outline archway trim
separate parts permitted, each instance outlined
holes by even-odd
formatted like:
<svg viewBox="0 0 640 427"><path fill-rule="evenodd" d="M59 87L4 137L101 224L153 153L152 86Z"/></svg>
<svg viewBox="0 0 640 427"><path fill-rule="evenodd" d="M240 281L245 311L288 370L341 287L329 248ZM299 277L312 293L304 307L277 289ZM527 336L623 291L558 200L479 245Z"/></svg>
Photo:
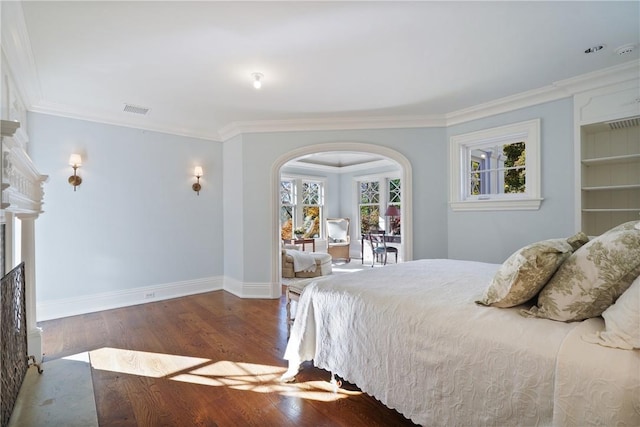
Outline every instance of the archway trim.
<svg viewBox="0 0 640 427"><path fill-rule="evenodd" d="M274 297L281 293L280 284L281 270L280 247L280 228L278 211L281 168L288 162L296 158L313 153L333 151L356 152L365 152L386 157L394 161L400 166L402 173L402 197L401 206L402 216L401 231L402 239L401 243L405 261L413 260L413 233L412 202L413 198L412 191L412 170L410 161L402 154L390 148L374 144L353 142L330 142L309 145L289 151L278 158L273 164L271 170L271 200L270 213L272 217L271 221L272 273L272 282L274 286Z"/></svg>

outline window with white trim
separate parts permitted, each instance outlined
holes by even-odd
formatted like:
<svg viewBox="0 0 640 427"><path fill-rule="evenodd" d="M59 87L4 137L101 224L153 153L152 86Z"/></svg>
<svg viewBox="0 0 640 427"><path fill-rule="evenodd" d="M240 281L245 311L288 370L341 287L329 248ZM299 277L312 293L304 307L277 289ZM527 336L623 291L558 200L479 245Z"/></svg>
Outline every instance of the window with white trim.
<svg viewBox="0 0 640 427"><path fill-rule="evenodd" d="M538 209L542 200L540 192L540 119L450 137L450 203L453 210L485 210Z"/></svg>
<svg viewBox="0 0 640 427"><path fill-rule="evenodd" d="M300 230L302 238L317 238L321 237L324 214L324 180L315 180L311 178L295 177L282 177L280 184L280 216L281 238L286 239L294 238L295 230Z"/></svg>
<svg viewBox="0 0 640 427"><path fill-rule="evenodd" d="M385 230L391 234L400 234L401 216L400 212L401 200L401 179L396 177L392 177L381 175L376 176L362 177L357 177L358 223L360 233L366 233L370 230ZM385 216L390 206L395 206L397 215L389 217Z"/></svg>

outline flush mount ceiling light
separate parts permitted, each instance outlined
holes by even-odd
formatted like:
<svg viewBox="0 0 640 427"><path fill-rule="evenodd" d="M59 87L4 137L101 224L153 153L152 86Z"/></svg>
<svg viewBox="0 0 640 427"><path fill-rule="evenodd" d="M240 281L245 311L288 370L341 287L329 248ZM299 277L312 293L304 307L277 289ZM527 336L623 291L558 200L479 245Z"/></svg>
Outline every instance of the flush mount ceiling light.
<svg viewBox="0 0 640 427"><path fill-rule="evenodd" d="M251 74L253 81L253 87L256 89L260 89L262 85L262 78L265 76L261 73L256 72Z"/></svg>
<svg viewBox="0 0 640 427"><path fill-rule="evenodd" d="M603 49L604 49L605 45L596 45L585 50L584 52L585 54L589 54L597 52Z"/></svg>

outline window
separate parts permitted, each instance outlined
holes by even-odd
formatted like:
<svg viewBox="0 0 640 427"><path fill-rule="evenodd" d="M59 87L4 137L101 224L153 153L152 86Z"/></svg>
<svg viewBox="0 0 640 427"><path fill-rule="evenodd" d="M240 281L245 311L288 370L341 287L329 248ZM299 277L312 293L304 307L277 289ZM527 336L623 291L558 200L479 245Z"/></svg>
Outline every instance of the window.
<svg viewBox="0 0 640 427"><path fill-rule="evenodd" d="M387 211L384 213L388 213L390 207L394 207L396 211L397 215L389 216L388 220L389 222L386 231L391 234L400 235L401 225L400 206L401 208L401 180L397 178L388 180L388 196Z"/></svg>
<svg viewBox="0 0 640 427"><path fill-rule="evenodd" d="M538 209L542 199L540 195L540 164L539 160L540 134L540 120L534 120L451 137L450 150L451 175L450 180L450 202L453 210L495 210L518 209Z"/></svg>
<svg viewBox="0 0 640 427"><path fill-rule="evenodd" d="M401 219L400 215L389 217L385 215L389 207L393 206L398 209L398 215L401 204L401 178L389 177L382 175L371 177L359 177L357 183L358 195L357 193L360 233L366 233L372 230L384 229L391 234L400 234Z"/></svg>
<svg viewBox="0 0 640 427"><path fill-rule="evenodd" d="M295 215L295 181L289 180L282 180L280 184L280 216L281 238L284 239L291 239L293 236L293 222Z"/></svg>
<svg viewBox="0 0 640 427"><path fill-rule="evenodd" d="M324 196L324 181L307 178L297 177L282 177L280 184L280 217L281 239L292 239L295 229L304 229L303 238L319 238L321 235L322 227Z"/></svg>
<svg viewBox="0 0 640 427"><path fill-rule="evenodd" d="M372 181L368 182L359 182L359 220L361 233L366 233L370 230L373 229L377 230L379 227L380 211L380 186L378 181Z"/></svg>

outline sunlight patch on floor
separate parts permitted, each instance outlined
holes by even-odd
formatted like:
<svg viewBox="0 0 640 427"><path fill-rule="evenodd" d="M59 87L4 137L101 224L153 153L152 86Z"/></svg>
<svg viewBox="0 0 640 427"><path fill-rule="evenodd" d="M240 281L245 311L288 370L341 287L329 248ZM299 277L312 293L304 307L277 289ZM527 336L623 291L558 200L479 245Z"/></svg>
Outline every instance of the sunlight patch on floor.
<svg viewBox="0 0 640 427"><path fill-rule="evenodd" d="M91 366L95 369L156 378L166 378L171 380L215 387L227 387L232 389L264 393L278 393L282 395L327 402L361 394L361 392L336 389L327 381L310 381L299 383L282 383L280 379L286 368L268 365L228 361L213 361L209 359L104 347L90 352Z"/></svg>

